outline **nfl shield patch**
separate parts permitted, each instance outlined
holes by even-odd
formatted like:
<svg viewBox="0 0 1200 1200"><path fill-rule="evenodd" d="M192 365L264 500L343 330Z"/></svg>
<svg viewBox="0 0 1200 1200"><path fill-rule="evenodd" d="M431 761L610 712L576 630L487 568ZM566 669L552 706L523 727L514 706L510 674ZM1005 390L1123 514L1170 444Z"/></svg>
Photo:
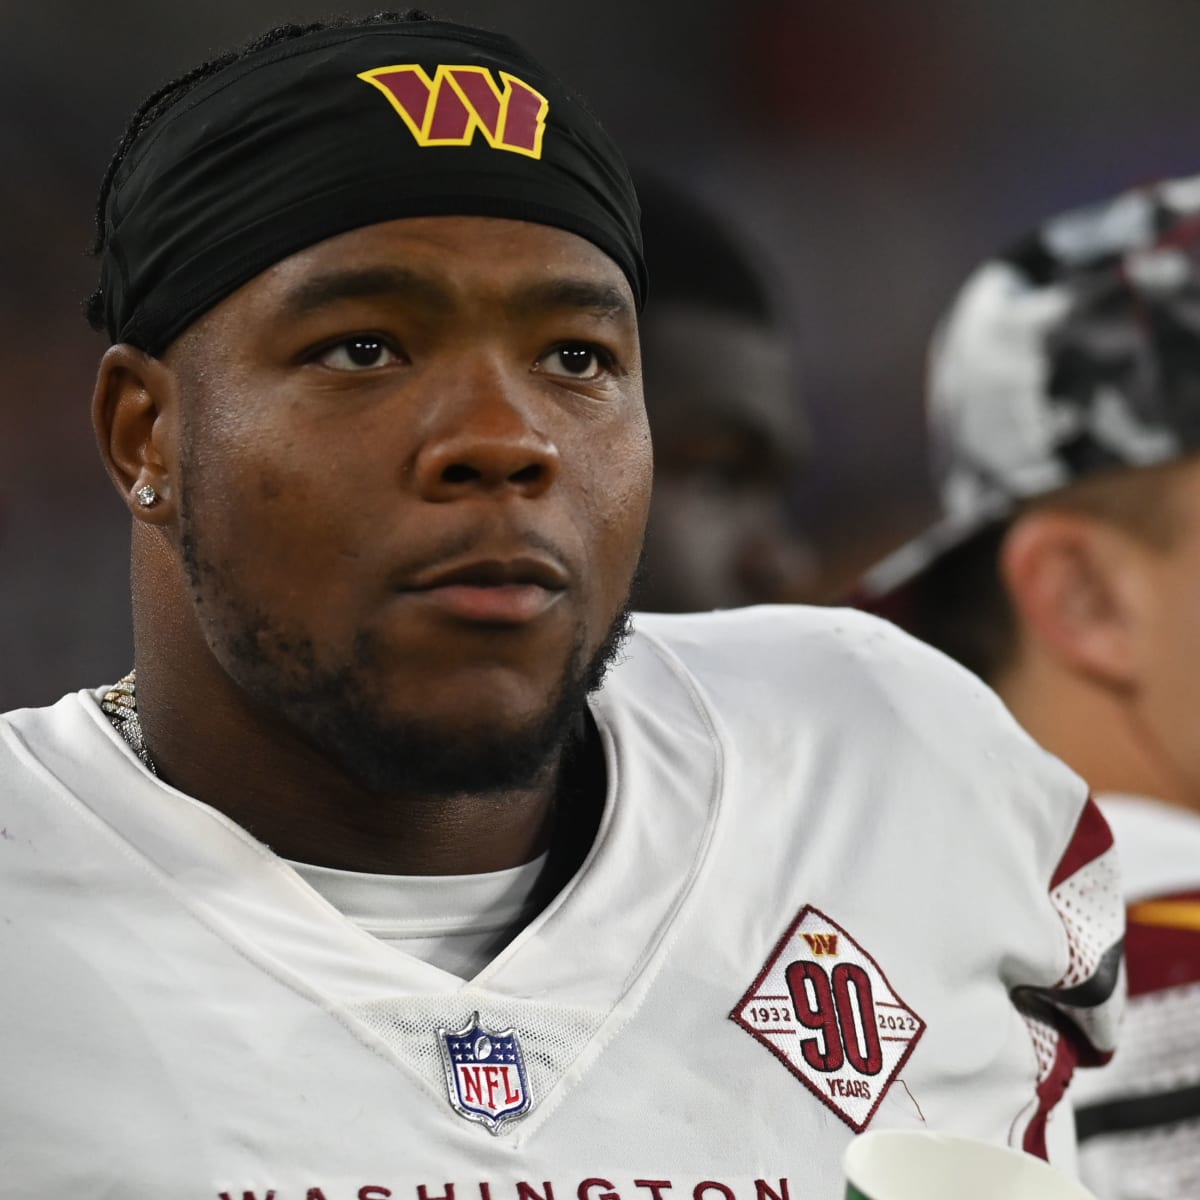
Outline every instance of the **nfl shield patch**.
<svg viewBox="0 0 1200 1200"><path fill-rule="evenodd" d="M482 1123L492 1134L499 1135L504 1125L525 1115L532 1104L518 1038L513 1029L489 1030L481 1024L478 1011L469 1024L458 1030L438 1029L438 1040L445 1070L450 1104L465 1119Z"/></svg>

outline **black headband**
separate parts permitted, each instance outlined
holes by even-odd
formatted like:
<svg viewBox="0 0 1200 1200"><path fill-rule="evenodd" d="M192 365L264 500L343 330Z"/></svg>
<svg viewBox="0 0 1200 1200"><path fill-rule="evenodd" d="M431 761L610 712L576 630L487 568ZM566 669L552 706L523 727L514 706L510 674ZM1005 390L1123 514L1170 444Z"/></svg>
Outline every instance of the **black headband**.
<svg viewBox="0 0 1200 1200"><path fill-rule="evenodd" d="M241 58L188 92L136 142L115 175L107 205L100 285L108 335L156 355L203 313L267 267L325 238L368 224L409 216L458 215L506 217L560 227L590 240L622 267L640 308L646 287L636 198L622 157L597 121L578 99L506 37L443 22L415 21L322 30Z"/></svg>

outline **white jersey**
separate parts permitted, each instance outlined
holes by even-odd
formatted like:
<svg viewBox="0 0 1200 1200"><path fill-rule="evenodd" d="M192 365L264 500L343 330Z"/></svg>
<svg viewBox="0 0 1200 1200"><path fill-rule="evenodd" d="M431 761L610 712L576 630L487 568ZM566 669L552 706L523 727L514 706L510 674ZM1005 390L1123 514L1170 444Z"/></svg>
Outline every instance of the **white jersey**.
<svg viewBox="0 0 1200 1200"><path fill-rule="evenodd" d="M1101 807L1111 825L1121 861L1128 920L1126 947L1130 996L1118 1051L1109 1066L1081 1077L1071 1091L1079 1125L1081 1173L1100 1200L1172 1200L1200 1196L1200 814L1150 799L1114 795L1099 798Z"/></svg>
<svg viewBox="0 0 1200 1200"><path fill-rule="evenodd" d="M1071 1132L1055 1107L1077 1058L1095 1062L1111 1053L1122 917L1108 833L1076 776L1036 747L975 678L886 624L858 613L782 607L689 617L645 617L591 708L608 758L606 811L590 856L564 890L474 978L463 980L364 933L243 828L146 772L87 692L0 719L0 1188L7 1200L100 1195L132 1200L829 1200L842 1194L840 1156L857 1130L889 1127L951 1130L1040 1152Z"/></svg>

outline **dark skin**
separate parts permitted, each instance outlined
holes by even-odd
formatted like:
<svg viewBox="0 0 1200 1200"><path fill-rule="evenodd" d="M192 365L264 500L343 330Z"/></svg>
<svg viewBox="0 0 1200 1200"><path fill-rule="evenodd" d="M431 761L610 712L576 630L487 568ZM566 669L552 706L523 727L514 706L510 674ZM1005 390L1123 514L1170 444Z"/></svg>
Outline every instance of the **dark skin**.
<svg viewBox="0 0 1200 1200"><path fill-rule="evenodd" d="M546 847L563 778L563 737L500 785L459 790L433 776L416 786L403 771L387 786L363 775L332 733L347 702L357 706L348 727L416 728L425 745L456 747L523 745L545 721L567 678L596 653L623 607L639 554L650 494L651 452L642 398L636 317L629 285L614 261L568 231L522 222L468 216L395 220L334 237L272 266L205 314L157 360L128 345L113 346L102 359L94 402L96 432L109 473L133 515L133 602L139 713L150 751L164 780L232 817L284 857L346 869L398 873L473 873L517 866ZM160 498L150 509L139 506L134 493L148 483Z"/></svg>

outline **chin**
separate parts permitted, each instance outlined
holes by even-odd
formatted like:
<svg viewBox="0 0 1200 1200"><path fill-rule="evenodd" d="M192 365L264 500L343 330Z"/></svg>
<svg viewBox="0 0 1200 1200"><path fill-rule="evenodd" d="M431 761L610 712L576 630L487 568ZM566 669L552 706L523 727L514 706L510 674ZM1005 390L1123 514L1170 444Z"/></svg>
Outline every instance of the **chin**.
<svg viewBox="0 0 1200 1200"><path fill-rule="evenodd" d="M492 707L477 715L466 711L444 717L428 712L406 718L396 715L386 717L360 710L350 722L339 713L307 731L320 748L369 791L384 795L403 794L428 799L469 794L498 794L536 786L553 768L578 727L579 705L556 704L524 717Z"/></svg>
<svg viewBox="0 0 1200 1200"><path fill-rule="evenodd" d="M397 723L428 722L462 729L465 737L471 729L482 733L490 729L517 729L540 722L557 703L562 686L559 678L549 681L531 680L508 671L493 669L457 673L452 680L430 681L428 686L414 690L407 684L402 690L398 688L386 706L386 719Z"/></svg>
<svg viewBox="0 0 1200 1200"><path fill-rule="evenodd" d="M285 716L321 752L372 793L430 798L473 793L500 793L535 786L556 763L565 747L578 731L588 692L588 673L571 660L556 679L532 679L508 667L491 666L450 672L427 680L427 686L412 687L413 674L393 681L368 668L337 679L337 685L292 695Z"/></svg>

